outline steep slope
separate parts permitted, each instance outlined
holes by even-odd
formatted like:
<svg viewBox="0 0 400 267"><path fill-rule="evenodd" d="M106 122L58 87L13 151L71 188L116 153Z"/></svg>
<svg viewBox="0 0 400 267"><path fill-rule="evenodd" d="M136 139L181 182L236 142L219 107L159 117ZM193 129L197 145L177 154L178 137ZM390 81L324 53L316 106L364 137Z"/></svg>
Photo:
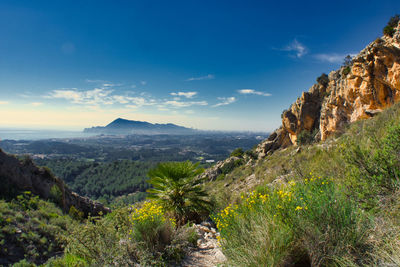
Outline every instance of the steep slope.
<svg viewBox="0 0 400 267"><path fill-rule="evenodd" d="M72 207L82 212L86 216L89 214L94 215L98 215L100 212L104 214L110 212L110 210L99 203L93 201L88 198L83 197L73 192L67 188L62 180L55 177L45 168L40 168L34 165L30 159L25 160L22 162L15 157L7 154L0 150L0 180L2 187L0 191L1 195L9 195L13 190L20 191L30 191L34 194L39 196L44 199L52 199L62 207L64 211L69 212Z"/></svg>
<svg viewBox="0 0 400 267"><path fill-rule="evenodd" d="M349 66L344 66L340 69L332 72L326 77L321 76L318 83L313 85L308 92L304 92L282 115L282 126L277 130L266 140L259 145L256 150L260 158L264 157L279 148L283 148L295 144L300 134L304 131L309 132L318 131L316 138L320 140L324 140L334 133L343 129L348 123L371 117L400 100L400 23L392 37L386 36L377 39L355 56Z"/></svg>
<svg viewBox="0 0 400 267"><path fill-rule="evenodd" d="M297 140L300 134L307 133L315 134L316 141L325 140L334 133L342 131L349 123L372 117L379 113L384 109L400 101L400 22L392 37L384 36L375 40L353 58L349 65L341 67L338 71L333 71L328 75L322 75L317 80L318 82L311 87L308 92L304 92L289 108L282 113L282 125L265 140L260 143L253 152L244 156L243 160L231 157L214 165L202 175L210 180L214 180L232 170L240 164L252 164L252 160L264 158L277 150L289 147L297 144Z"/></svg>

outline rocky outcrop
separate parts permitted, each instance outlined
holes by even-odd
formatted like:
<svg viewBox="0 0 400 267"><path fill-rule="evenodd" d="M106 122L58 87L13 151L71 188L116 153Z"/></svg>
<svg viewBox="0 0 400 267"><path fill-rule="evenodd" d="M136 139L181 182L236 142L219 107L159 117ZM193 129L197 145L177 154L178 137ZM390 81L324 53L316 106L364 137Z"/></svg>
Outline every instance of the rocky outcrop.
<svg viewBox="0 0 400 267"><path fill-rule="evenodd" d="M109 213L110 209L106 208L101 204L93 201L88 198L79 195L67 188L62 180L52 175L48 169L37 167L29 158L25 160L21 161L15 157L7 154L0 150L0 180L2 187L0 190L6 190L10 188L15 188L21 191L30 191L34 194L38 195L42 198L47 199L51 199L62 207L65 212L69 212L72 207L81 212L86 216L90 214L94 216L96 215ZM0 192L3 194L7 194L9 192Z"/></svg>
<svg viewBox="0 0 400 267"><path fill-rule="evenodd" d="M214 181L219 175L228 173L236 167L242 164L243 163L241 158L237 157L230 157L226 159L227 160L217 162L215 165L210 168L206 169L204 173L200 175L201 180L202 179L206 179L205 178L210 181Z"/></svg>
<svg viewBox="0 0 400 267"><path fill-rule="evenodd" d="M370 44L357 55L348 66L344 66L340 69L332 72L327 76L322 76L317 79L318 83L313 85L308 92L304 92L282 115L282 126L271 134L269 138L262 142L256 149L259 158L263 158L277 149L295 145L301 132L318 132L315 139L324 140L334 133L341 130L347 124L362 119L370 118L395 103L400 101L400 23L393 37L385 36L376 40Z"/></svg>

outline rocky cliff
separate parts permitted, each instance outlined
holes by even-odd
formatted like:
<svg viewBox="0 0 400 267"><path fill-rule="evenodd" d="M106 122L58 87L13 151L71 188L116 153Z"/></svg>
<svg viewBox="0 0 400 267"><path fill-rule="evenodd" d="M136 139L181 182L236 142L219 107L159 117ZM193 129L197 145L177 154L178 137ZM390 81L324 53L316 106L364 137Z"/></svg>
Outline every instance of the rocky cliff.
<svg viewBox="0 0 400 267"><path fill-rule="evenodd" d="M336 71L332 71L329 75L321 75L310 89L302 94L289 108L282 113L282 125L256 147L254 155L260 159L265 157L278 149L297 144L297 140L300 134L304 132L312 133L317 141L324 140L332 134L341 130L349 123L362 119L370 118L395 103L400 101L400 22L393 36L384 36L375 40L364 49L345 66ZM206 177L210 180L215 180L231 163L234 159L229 157L227 160L219 162L211 168L205 171L202 177ZM253 159L245 157L243 163L247 164Z"/></svg>
<svg viewBox="0 0 400 267"><path fill-rule="evenodd" d="M384 36L375 40L353 58L349 64L336 71L332 71L328 76L322 76L318 79L318 83L313 85L308 92L304 92L282 115L282 126L258 146L256 150L260 159L279 148L283 148L295 144L300 134L305 131L317 133L315 139L324 140L335 132L339 131L348 123L371 117L400 100L400 23L393 36Z"/></svg>
<svg viewBox="0 0 400 267"><path fill-rule="evenodd" d="M10 192L2 192L1 191L13 189L16 189L20 191L29 191L45 199L51 199L62 207L65 212L69 212L72 207L81 212L86 216L90 214L93 216L110 212L110 210L99 203L93 201L88 198L79 195L67 188L62 180L54 176L45 168L39 168L29 159L21 161L15 157L7 154L0 150L0 181L2 185L0 191L3 195L5 195Z"/></svg>

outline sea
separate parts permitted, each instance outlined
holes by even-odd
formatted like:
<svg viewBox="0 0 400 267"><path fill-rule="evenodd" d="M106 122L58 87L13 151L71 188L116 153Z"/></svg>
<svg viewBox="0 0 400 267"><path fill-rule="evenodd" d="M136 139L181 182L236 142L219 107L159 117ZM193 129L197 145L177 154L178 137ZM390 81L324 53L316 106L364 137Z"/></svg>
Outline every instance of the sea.
<svg viewBox="0 0 400 267"><path fill-rule="evenodd" d="M5 140L33 140L50 139L81 138L90 137L96 134L90 133L85 133L82 131L72 131L50 130L23 129L0 128L0 141Z"/></svg>

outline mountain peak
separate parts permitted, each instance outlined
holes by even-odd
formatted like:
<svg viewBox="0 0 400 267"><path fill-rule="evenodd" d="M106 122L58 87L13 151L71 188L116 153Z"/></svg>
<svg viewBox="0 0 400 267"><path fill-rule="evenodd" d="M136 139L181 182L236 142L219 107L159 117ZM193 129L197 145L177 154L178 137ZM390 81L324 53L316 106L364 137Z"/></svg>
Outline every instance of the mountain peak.
<svg viewBox="0 0 400 267"><path fill-rule="evenodd" d="M181 126L170 123L164 124L153 124L145 121L141 121L129 120L121 118L118 118L113 121L104 127L99 126L95 127L89 128L84 129L84 132L92 133L105 134L116 134L120 135L141 134L185 134L193 133L195 130Z"/></svg>

